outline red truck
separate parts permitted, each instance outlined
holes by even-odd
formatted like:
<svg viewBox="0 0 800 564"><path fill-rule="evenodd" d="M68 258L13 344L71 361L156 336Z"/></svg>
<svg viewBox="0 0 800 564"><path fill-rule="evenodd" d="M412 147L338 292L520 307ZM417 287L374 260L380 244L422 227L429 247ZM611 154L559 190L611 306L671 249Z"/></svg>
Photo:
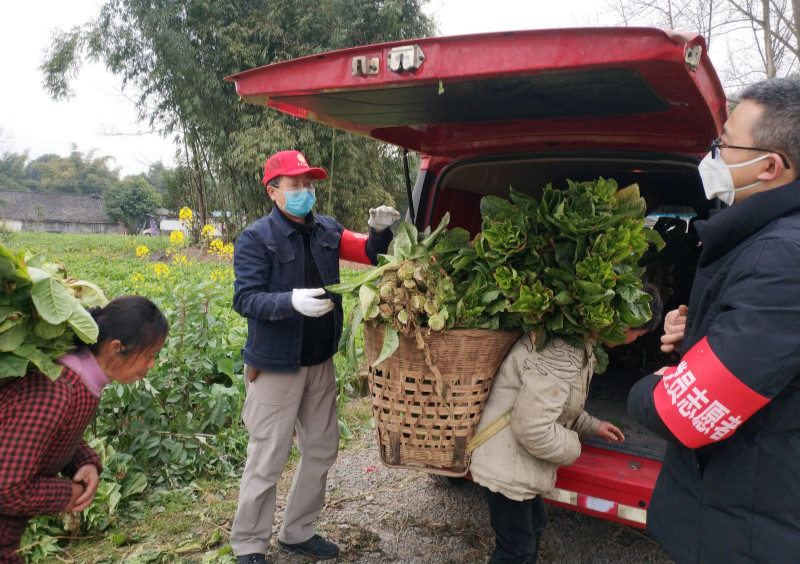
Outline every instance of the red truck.
<svg viewBox="0 0 800 564"><path fill-rule="evenodd" d="M696 166L720 132L728 114L728 103L701 36L649 28L580 28L513 32L417 39L347 49L264 66L228 77L244 100L423 154L415 185L407 178L409 201L407 219L423 230L450 212L449 227L462 226L474 234L480 229L479 201L487 193L507 198L510 187L538 198L545 184L566 187L566 180L616 179L620 187L636 182L648 205L648 223L662 234L668 246L646 263L648 279L660 288L667 311L687 302L698 253L690 219L707 217L711 204L705 198ZM560 468L555 490L546 496L551 503L642 528L666 444L626 415L627 390L640 376L675 360L660 352L655 332L630 345L613 349L608 371L594 377L586 409L595 416L621 425L628 439L622 444L589 441L573 466Z"/></svg>

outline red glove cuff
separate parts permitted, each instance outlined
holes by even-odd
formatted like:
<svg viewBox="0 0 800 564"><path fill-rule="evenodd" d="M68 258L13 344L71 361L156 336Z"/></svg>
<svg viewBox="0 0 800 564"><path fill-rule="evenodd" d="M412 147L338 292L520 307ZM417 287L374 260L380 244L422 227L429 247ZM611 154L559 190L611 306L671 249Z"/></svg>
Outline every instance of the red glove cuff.
<svg viewBox="0 0 800 564"><path fill-rule="evenodd" d="M368 235L354 232L345 229L342 233L340 247L340 259L370 265L370 260L366 254L366 244L368 239Z"/></svg>

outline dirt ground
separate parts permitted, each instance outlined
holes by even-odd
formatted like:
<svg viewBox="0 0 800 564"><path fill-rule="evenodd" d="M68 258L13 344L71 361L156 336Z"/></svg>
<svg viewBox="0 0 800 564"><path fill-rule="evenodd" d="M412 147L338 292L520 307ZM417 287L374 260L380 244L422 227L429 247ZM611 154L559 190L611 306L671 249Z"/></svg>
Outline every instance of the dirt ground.
<svg viewBox="0 0 800 564"><path fill-rule="evenodd" d="M341 554L335 562L362 563L407 563L458 564L486 562L494 542L481 487L468 481L457 487L445 487L434 482L427 473L382 467L373 437L368 437L353 450L343 450L329 474L327 504L317 523L318 532L341 547ZM651 563L668 564L673 562L660 547L641 530L548 505L550 523L544 534L539 559L541 563ZM273 564L305 564L313 559L279 551L274 542L267 556ZM288 472L281 482L275 525L276 532L280 524L291 477Z"/></svg>

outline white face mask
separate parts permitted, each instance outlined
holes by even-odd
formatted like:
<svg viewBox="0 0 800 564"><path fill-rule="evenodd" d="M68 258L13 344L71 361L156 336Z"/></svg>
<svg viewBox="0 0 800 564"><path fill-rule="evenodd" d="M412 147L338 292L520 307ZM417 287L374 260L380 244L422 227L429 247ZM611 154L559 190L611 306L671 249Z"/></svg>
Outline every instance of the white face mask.
<svg viewBox="0 0 800 564"><path fill-rule="evenodd" d="M717 154L716 158L712 158L712 153L708 153L702 160L698 168L701 178L706 196L708 200L718 198L729 206L733 204L735 192L745 190L757 186L764 181L760 181L735 189L731 173L729 169L741 167L754 163L769 157L770 155L766 154L745 162L730 165L726 164L722 158L721 154Z"/></svg>

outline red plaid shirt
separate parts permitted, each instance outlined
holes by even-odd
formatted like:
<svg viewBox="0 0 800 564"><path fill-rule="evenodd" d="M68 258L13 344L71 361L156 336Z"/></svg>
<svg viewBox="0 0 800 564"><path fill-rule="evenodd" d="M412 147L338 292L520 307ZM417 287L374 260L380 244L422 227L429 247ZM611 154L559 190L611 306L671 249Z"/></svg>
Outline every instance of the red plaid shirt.
<svg viewBox="0 0 800 564"><path fill-rule="evenodd" d="M82 438L100 401L84 385L79 375L65 366L59 378L53 382L46 376L33 372L0 387L0 563L21 561L7 552L10 546L16 547L30 516L59 513L71 499L71 480L59 477L59 473L71 478L80 467L91 463L101 471L102 467L98 456Z"/></svg>

